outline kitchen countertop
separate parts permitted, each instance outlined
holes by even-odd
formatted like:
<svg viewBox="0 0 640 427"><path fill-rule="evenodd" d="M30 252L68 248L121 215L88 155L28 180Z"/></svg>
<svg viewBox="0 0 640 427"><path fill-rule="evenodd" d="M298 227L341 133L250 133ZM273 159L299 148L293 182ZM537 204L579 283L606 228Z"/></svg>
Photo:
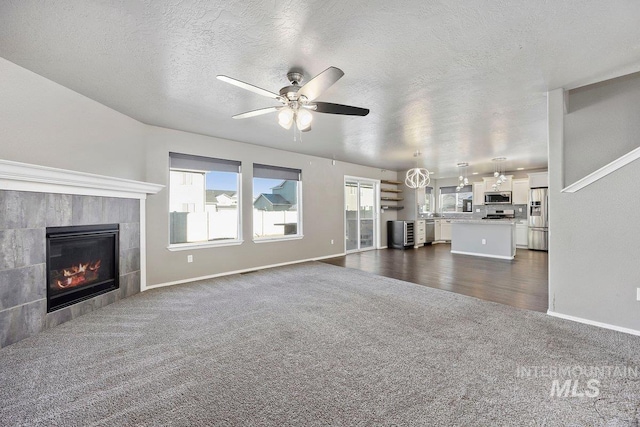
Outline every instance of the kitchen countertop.
<svg viewBox="0 0 640 427"><path fill-rule="evenodd" d="M447 221L449 221L452 223L467 223L490 224L514 224L519 221L517 219L510 218L506 219L489 219L471 218L467 219L459 218L440 218Z"/></svg>

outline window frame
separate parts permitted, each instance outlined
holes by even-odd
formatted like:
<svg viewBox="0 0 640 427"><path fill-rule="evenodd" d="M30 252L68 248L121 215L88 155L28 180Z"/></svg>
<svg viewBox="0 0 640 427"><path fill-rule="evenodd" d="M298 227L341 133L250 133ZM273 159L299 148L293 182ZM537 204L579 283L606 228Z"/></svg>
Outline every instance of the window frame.
<svg viewBox="0 0 640 427"><path fill-rule="evenodd" d="M169 217L168 230L169 242L166 248L170 251L181 251L208 248L240 245L244 242L242 230L243 219L242 204L242 162L240 161L204 156L173 152L169 152L168 183L168 202L169 206L168 211ZM186 168L180 168L178 167L172 168L171 163L172 154L184 157L198 158L211 161L215 163L216 161L224 163L238 163L238 169L236 175L237 197L238 201L237 206L236 239L230 239L210 240L206 241L178 243L171 243L171 220L170 218L171 212L170 208L171 204L171 171L194 172L201 172L201 170L190 170ZM206 211L206 194L205 196L205 213ZM206 191L206 178L205 176L205 193Z"/></svg>
<svg viewBox="0 0 640 427"><path fill-rule="evenodd" d="M423 211L421 210L420 209L419 214L426 215L430 215L436 213L435 206L435 188L431 186L427 186L424 188L425 196L425 201L429 200L428 201L431 209L427 211ZM430 189L429 193L426 189Z"/></svg>
<svg viewBox="0 0 640 427"><path fill-rule="evenodd" d="M454 191L448 191L444 194L456 194L456 210L452 211L443 211L443 207L442 198L443 194L442 189L455 189L457 186L443 186L438 188L438 213L443 214L468 214L474 212L467 212L457 211L458 200L458 196L462 193L467 193L471 194L471 199L473 204L473 189L472 185L468 185L463 187L469 191L462 191L458 192Z"/></svg>
<svg viewBox="0 0 640 427"><path fill-rule="evenodd" d="M302 169L297 169L263 164L255 163L253 165L252 188L252 239L254 243L264 243L293 240L299 240L304 237L303 228L303 193L302 189L303 185L302 178ZM298 175L296 190L297 204L297 225L296 234L261 237L255 236L254 222L255 208L253 208L253 203L255 203L254 195L255 183L256 178L270 179L282 179L279 178L256 177L255 172L256 166L275 171L280 170L291 173L295 171ZM282 178L283 181L294 181L291 179Z"/></svg>

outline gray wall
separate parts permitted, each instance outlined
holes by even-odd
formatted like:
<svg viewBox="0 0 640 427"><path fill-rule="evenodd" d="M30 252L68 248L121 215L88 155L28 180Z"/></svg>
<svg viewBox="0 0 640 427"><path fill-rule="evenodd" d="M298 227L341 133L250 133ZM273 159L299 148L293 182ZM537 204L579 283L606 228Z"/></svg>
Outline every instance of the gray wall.
<svg viewBox="0 0 640 427"><path fill-rule="evenodd" d="M243 229L245 243L239 246L178 252L168 252L168 192L164 190L147 200L147 268L149 285L189 279L231 271L344 253L343 184L344 175L381 179L397 179L396 172L338 162L334 167L330 160L204 136L145 125L94 101L0 58L0 159L16 161L168 185L168 151L174 151L243 161L243 208L244 212ZM253 162L300 168L303 172L303 214L304 240L256 244L251 241L251 166ZM396 211L381 214L383 245L386 241L386 220L396 219ZM186 264L186 254L194 254L194 263Z"/></svg>
<svg viewBox="0 0 640 427"><path fill-rule="evenodd" d="M0 159L9 160L129 179L144 180L144 152L143 135L146 125L1 58L0 60Z"/></svg>
<svg viewBox="0 0 640 427"><path fill-rule="evenodd" d="M242 161L242 202L243 217L242 228L244 243L240 245L172 252L167 249L169 238L168 210L169 202L167 189L147 198L147 282L148 286L233 271L344 253L344 175L376 179L397 179L396 172L340 162L333 166L331 160L242 143L156 127L150 127L148 135L147 180L168 186L168 152L176 152ZM286 241L256 243L252 242L252 166L253 162L302 169L303 239ZM381 214L381 226L382 246L386 245L386 220L396 219L396 211ZM193 263L187 263L188 254L193 254Z"/></svg>
<svg viewBox="0 0 640 427"><path fill-rule="evenodd" d="M572 91L569 95L569 104L579 108L570 108L568 114L563 115L563 94L561 89L549 93L550 246L549 251L549 311L633 329L640 330L640 302L636 301L636 288L640 286L640 228L637 224L640 219L640 199L633 187L640 176L640 162L634 162L575 193L562 193L561 188L638 145L640 138L640 130L636 125L640 116L640 106L637 95L634 100L622 94L627 86L631 94L636 92L640 80L635 76ZM609 120L616 116L625 120Z"/></svg>
<svg viewBox="0 0 640 427"><path fill-rule="evenodd" d="M638 118L640 94L640 73L629 75L568 91L567 113L564 119L565 186L571 184L634 149L640 146L640 122Z"/></svg>

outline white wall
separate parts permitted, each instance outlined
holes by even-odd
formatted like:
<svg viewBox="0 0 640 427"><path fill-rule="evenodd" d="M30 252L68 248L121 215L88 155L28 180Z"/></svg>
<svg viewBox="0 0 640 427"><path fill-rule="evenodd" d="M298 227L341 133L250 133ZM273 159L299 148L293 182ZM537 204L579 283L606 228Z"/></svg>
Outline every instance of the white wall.
<svg viewBox="0 0 640 427"><path fill-rule="evenodd" d="M630 93L636 93L640 84L640 76L618 79L571 91L568 104L581 108L570 108L568 114L563 114L563 93L561 89L549 93L550 246L549 251L549 310L553 312L640 331L640 302L636 300L636 288L640 287L640 226L640 198L634 188L640 174L640 161L632 163L575 193L562 193L561 189L572 182L573 178L593 171L583 167L585 163L596 169L601 159L611 159L640 144L640 129L637 125L640 112L638 97L620 96L628 89ZM571 177L564 178L567 171L574 171ZM611 121L612 116L625 119Z"/></svg>

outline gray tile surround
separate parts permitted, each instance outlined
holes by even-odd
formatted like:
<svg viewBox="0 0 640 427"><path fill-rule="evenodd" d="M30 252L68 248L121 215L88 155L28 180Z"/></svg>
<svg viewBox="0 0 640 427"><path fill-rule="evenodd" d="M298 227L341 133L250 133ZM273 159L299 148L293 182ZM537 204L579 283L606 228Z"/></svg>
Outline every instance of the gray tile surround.
<svg viewBox="0 0 640 427"><path fill-rule="evenodd" d="M53 327L121 299L140 292L140 243L139 200L104 197L38 193L0 190L0 278L0 348L29 337L47 328ZM46 313L46 264L45 233L46 227L114 223L120 224L120 288L51 313Z"/></svg>

